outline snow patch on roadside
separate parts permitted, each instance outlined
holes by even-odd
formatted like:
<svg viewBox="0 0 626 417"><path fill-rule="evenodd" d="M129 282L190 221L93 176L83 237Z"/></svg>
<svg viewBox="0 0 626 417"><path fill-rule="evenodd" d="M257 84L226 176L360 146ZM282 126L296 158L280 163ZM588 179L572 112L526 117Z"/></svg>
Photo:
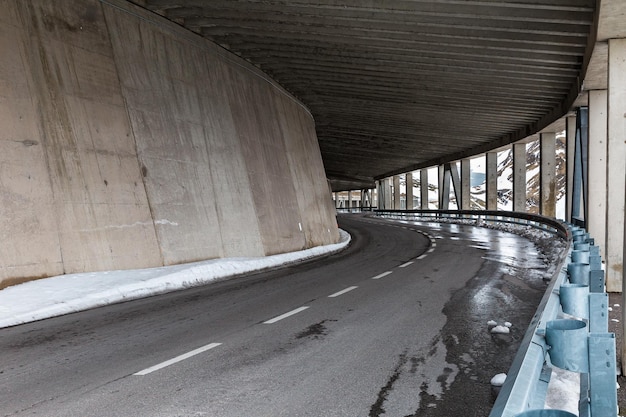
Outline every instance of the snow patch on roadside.
<svg viewBox="0 0 626 417"><path fill-rule="evenodd" d="M302 261L316 257L337 252L347 247L351 239L348 233L340 229L340 243L294 252L264 257L248 258L225 258L180 265L143 269L93 272L63 275L24 283L0 290L0 328L12 326L111 304L165 293L206 284L216 280Z"/></svg>

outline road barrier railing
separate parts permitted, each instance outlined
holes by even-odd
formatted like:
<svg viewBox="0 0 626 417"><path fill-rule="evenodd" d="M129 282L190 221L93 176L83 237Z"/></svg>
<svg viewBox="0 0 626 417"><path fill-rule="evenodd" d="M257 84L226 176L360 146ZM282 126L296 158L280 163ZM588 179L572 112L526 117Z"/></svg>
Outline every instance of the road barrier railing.
<svg viewBox="0 0 626 417"><path fill-rule="evenodd" d="M524 213L479 211L397 210L375 210L376 215L386 218L414 221L438 221L482 225L486 223L511 223L546 231L565 239L566 246L548 286L531 321L490 413L488 417L576 417L566 410L546 409L545 403L550 379L555 367L578 373L580 377L579 417L616 417L618 412L617 400L615 335L608 332L609 299L605 289L605 277L599 250L594 241L584 229L542 216Z"/></svg>
<svg viewBox="0 0 626 417"><path fill-rule="evenodd" d="M553 218L528 213L518 212L489 211L479 210L377 210L375 209L371 211L378 216L386 218L420 221L452 221L480 225L485 223L500 224L504 223L524 226L528 226L555 234L562 238L566 239L569 231L566 224Z"/></svg>

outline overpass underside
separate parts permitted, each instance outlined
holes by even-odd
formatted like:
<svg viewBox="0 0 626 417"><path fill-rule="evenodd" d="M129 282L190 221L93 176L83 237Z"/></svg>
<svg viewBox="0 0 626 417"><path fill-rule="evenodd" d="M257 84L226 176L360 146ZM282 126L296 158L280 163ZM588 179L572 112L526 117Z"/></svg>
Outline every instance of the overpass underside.
<svg viewBox="0 0 626 417"><path fill-rule="evenodd" d="M580 77L587 65L587 54L594 29L596 0L482 1L420 0L361 1L357 0L236 1L212 0L133 0L138 3L239 55L261 69L303 101L313 114L326 171L334 190L372 188L376 179L469 156L525 138L561 117L578 95Z"/></svg>

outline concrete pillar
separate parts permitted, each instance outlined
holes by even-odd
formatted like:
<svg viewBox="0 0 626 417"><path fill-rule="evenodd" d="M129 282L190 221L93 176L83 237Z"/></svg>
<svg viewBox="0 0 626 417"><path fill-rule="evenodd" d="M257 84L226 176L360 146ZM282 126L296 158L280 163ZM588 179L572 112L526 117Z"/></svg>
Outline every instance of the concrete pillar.
<svg viewBox="0 0 626 417"><path fill-rule="evenodd" d="M487 152L486 155L486 210L497 210L497 152Z"/></svg>
<svg viewBox="0 0 626 417"><path fill-rule="evenodd" d="M413 191L413 174L411 173L406 173L405 180L406 178L406 209L411 211L414 207L413 206L413 200L414 196Z"/></svg>
<svg viewBox="0 0 626 417"><path fill-rule="evenodd" d="M420 169L420 201L422 210L426 210L429 208L428 203L428 169Z"/></svg>
<svg viewBox="0 0 626 417"><path fill-rule="evenodd" d="M568 116L566 119L566 197L565 220L571 222L572 216L572 202L574 178L575 149L576 133L576 116Z"/></svg>
<svg viewBox="0 0 626 417"><path fill-rule="evenodd" d="M456 194L460 195L459 209L464 210L470 210L471 206L470 202L471 200L471 170L470 159L462 159L461 162L460 185L460 191Z"/></svg>
<svg viewBox="0 0 626 417"><path fill-rule="evenodd" d="M588 106L577 108L574 158L574 168L572 176L572 193L571 197L572 223L581 224L588 217L586 213L587 204L585 202L587 199L587 164L588 132Z"/></svg>
<svg viewBox="0 0 626 417"><path fill-rule="evenodd" d="M449 206L450 184L449 171L445 169L445 165L440 165L438 168L438 210L448 210Z"/></svg>
<svg viewBox="0 0 626 417"><path fill-rule="evenodd" d="M457 210L461 208L462 203L461 188L461 182L457 162L454 162L446 165L450 173L450 178L452 182L452 185L457 204Z"/></svg>
<svg viewBox="0 0 626 417"><path fill-rule="evenodd" d="M338 196L337 192L333 192L333 195L335 207L336 208L340 207L338 205Z"/></svg>
<svg viewBox="0 0 626 417"><path fill-rule="evenodd" d="M400 182L400 177L399 175L395 175L394 177L393 175L393 195L394 193L393 202L393 209L397 210L401 209Z"/></svg>
<svg viewBox="0 0 626 417"><path fill-rule="evenodd" d="M549 217L556 217L556 134L552 132L540 134L540 151L541 155L540 160L540 214Z"/></svg>
<svg viewBox="0 0 626 417"><path fill-rule="evenodd" d="M383 208L382 197L382 180L377 180L376 183L376 205L377 209L381 209Z"/></svg>
<svg viewBox="0 0 626 417"><path fill-rule="evenodd" d="M352 195L350 189L347 193L347 203L346 207L348 208L352 208Z"/></svg>
<svg viewBox="0 0 626 417"><path fill-rule="evenodd" d="M607 161L607 198L606 223L607 227L606 242L606 267L607 291L616 292L622 289L623 277L623 247L625 238L624 227L626 188L626 94L626 39L609 39L608 68L608 138Z"/></svg>
<svg viewBox="0 0 626 417"><path fill-rule="evenodd" d="M526 172L527 159L526 152L526 143L517 143L512 145L513 163L513 211L518 212L526 212L526 193L527 189Z"/></svg>
<svg viewBox="0 0 626 417"><path fill-rule="evenodd" d="M384 185L383 189L384 195L384 207L386 210L393 209L392 200L392 179L390 178L386 178L383 183Z"/></svg>
<svg viewBox="0 0 626 417"><path fill-rule="evenodd" d="M606 243L606 217L607 183L606 179L607 169L607 90L593 90L588 93L589 100L588 107L588 159L587 181L588 187L586 203L587 207L585 211L588 215L586 219L586 229L595 240L596 245L600 247L601 255L605 257Z"/></svg>
<svg viewBox="0 0 626 417"><path fill-rule="evenodd" d="M377 186L373 189L369 191L371 191L370 196L370 207L373 208L379 208L379 187L378 185L379 181L376 181L375 185Z"/></svg>

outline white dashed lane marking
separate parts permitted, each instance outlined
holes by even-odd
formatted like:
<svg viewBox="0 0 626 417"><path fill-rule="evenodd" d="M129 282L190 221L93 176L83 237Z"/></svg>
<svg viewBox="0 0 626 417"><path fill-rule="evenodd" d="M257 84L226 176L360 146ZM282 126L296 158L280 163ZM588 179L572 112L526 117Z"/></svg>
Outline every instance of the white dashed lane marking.
<svg viewBox="0 0 626 417"><path fill-rule="evenodd" d="M371 279L379 279L384 277L392 273L392 271L387 271L374 277Z"/></svg>
<svg viewBox="0 0 626 417"><path fill-rule="evenodd" d="M355 286L352 286L330 295L329 294L328 298L332 298L337 297L353 290L359 287Z"/></svg>
<svg viewBox="0 0 626 417"><path fill-rule="evenodd" d="M303 311L309 308L308 306L303 306L298 308L281 315L266 321L262 323L266 324L272 324L291 316Z"/></svg>
<svg viewBox="0 0 626 417"><path fill-rule="evenodd" d="M412 262L414 261L409 261L399 266L399 268L404 268L414 263Z"/></svg>
<svg viewBox="0 0 626 417"><path fill-rule="evenodd" d="M212 343L184 354L145 369L132 375L143 376L166 367L194 356L214 348L221 345L221 343Z"/></svg>

